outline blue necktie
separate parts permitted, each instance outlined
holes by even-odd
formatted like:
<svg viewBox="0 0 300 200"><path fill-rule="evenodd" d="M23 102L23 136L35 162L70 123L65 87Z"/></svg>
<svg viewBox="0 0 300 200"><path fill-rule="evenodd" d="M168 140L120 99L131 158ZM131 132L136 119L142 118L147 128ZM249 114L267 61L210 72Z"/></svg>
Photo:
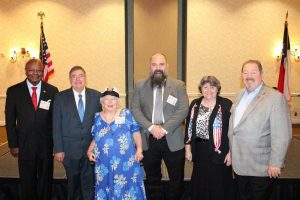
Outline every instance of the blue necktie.
<svg viewBox="0 0 300 200"><path fill-rule="evenodd" d="M83 121L84 113L84 107L83 103L82 96L80 93L78 96L79 97L78 104L78 111L81 122Z"/></svg>

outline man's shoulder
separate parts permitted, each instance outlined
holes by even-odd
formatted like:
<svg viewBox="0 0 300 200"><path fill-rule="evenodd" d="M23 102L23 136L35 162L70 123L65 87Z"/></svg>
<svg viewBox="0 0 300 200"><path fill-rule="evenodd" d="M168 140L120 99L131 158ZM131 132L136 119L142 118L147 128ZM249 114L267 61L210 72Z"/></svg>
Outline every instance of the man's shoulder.
<svg viewBox="0 0 300 200"><path fill-rule="evenodd" d="M138 80L135 84L135 87L142 87L149 81L151 80L149 79L140 79L142 80Z"/></svg>
<svg viewBox="0 0 300 200"><path fill-rule="evenodd" d="M169 77L167 78L167 82L168 82L175 85L180 85L185 84L182 80L176 79Z"/></svg>
<svg viewBox="0 0 300 200"><path fill-rule="evenodd" d="M86 92L88 92L94 95L99 96L102 94L98 91L94 89L90 88L86 88Z"/></svg>
<svg viewBox="0 0 300 200"><path fill-rule="evenodd" d="M26 83L23 81L21 82L20 82L9 87L8 87L7 91L12 91L17 90L23 87L21 86Z"/></svg>
<svg viewBox="0 0 300 200"><path fill-rule="evenodd" d="M55 86L46 82L42 82L43 86L47 89L55 91L58 91L58 88Z"/></svg>
<svg viewBox="0 0 300 200"><path fill-rule="evenodd" d="M272 99L275 98L282 98L283 96L283 94L279 92L279 91L267 86L264 87L264 93L266 97L267 95L267 97Z"/></svg>

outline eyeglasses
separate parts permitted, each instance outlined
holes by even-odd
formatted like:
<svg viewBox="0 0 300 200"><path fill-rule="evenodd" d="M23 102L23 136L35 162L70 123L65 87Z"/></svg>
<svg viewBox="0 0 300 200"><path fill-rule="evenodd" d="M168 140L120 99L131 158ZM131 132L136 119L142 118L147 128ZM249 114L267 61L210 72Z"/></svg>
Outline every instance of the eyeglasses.
<svg viewBox="0 0 300 200"><path fill-rule="evenodd" d="M33 69L27 69L26 71L30 73L36 73L40 74L43 73L43 70Z"/></svg>
<svg viewBox="0 0 300 200"><path fill-rule="evenodd" d="M70 78L74 80L79 79L84 79L85 77L86 76L82 74L77 76L76 75L72 75Z"/></svg>

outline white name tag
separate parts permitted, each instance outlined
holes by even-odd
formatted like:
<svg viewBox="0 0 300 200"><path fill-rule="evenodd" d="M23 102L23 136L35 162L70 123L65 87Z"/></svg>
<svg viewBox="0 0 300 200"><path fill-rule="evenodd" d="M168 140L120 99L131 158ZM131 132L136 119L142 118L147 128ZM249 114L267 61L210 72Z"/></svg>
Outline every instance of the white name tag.
<svg viewBox="0 0 300 200"><path fill-rule="evenodd" d="M41 100L40 103L39 108L46 110L49 110L50 106L50 104L51 100L45 101Z"/></svg>
<svg viewBox="0 0 300 200"><path fill-rule="evenodd" d="M169 95L167 99L167 103L171 104L171 105L175 106L178 99L175 97L171 95Z"/></svg>
<svg viewBox="0 0 300 200"><path fill-rule="evenodd" d="M118 116L120 117L116 117L115 120L115 124L124 124L125 122L125 117L124 116L122 117Z"/></svg>

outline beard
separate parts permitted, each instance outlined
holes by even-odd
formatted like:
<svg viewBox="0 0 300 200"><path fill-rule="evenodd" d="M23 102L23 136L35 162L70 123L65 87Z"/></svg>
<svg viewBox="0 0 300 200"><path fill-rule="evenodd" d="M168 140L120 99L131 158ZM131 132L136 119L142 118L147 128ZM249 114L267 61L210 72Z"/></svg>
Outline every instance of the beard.
<svg viewBox="0 0 300 200"><path fill-rule="evenodd" d="M156 70L151 74L150 79L151 77L151 84L152 88L156 87L156 86L160 87L164 86L166 81L167 75L164 71L160 70Z"/></svg>

